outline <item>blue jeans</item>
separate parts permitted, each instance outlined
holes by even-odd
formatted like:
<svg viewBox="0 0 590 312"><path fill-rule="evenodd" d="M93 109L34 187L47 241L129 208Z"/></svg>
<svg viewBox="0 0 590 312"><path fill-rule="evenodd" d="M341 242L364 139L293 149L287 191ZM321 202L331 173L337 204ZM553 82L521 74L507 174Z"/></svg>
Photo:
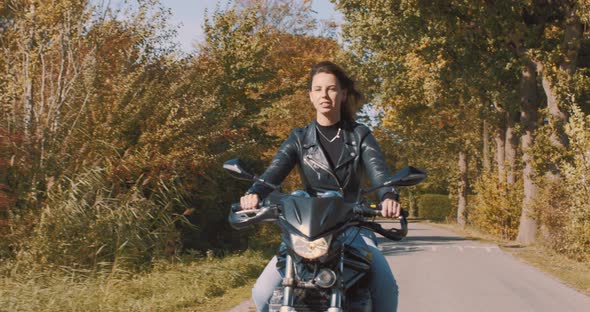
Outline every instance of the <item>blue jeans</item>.
<svg viewBox="0 0 590 312"><path fill-rule="evenodd" d="M351 245L357 247L367 247L373 254L373 258L369 275L369 286L372 296L374 311L397 311L398 299L398 286L389 266L386 259L376 245L373 232L363 228L357 236L358 228L351 228L344 234L350 237ZM257 280L252 290L252 297L258 311L266 312L274 289L281 284L282 278L276 268L277 257L273 257L267 265Z"/></svg>

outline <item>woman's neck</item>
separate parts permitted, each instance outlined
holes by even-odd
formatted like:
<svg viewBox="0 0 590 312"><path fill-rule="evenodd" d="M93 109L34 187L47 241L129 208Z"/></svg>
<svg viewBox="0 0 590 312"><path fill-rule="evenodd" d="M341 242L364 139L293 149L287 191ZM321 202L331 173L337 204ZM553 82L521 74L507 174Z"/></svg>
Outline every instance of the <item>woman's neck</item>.
<svg viewBox="0 0 590 312"><path fill-rule="evenodd" d="M316 120L319 125L324 126L330 126L335 124L339 122L340 120L340 116L334 117L328 116L321 114L317 114Z"/></svg>

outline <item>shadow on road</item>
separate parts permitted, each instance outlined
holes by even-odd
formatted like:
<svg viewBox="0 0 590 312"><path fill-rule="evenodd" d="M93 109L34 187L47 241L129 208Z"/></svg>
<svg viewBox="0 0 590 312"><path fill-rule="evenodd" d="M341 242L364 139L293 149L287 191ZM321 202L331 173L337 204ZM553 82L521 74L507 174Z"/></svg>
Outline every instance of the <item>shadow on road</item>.
<svg viewBox="0 0 590 312"><path fill-rule="evenodd" d="M454 236L413 236L404 238L402 241L398 242L391 241L382 237L377 237L377 242L382 249L382 252L385 256L403 253L404 254L414 252L422 251L433 246L440 246L451 245L458 242L475 241L472 239Z"/></svg>
<svg viewBox="0 0 590 312"><path fill-rule="evenodd" d="M457 241L474 241L474 239L462 237L454 236L410 236L405 238L399 243L414 242L421 242L428 241L434 243L456 242Z"/></svg>
<svg viewBox="0 0 590 312"><path fill-rule="evenodd" d="M377 242L380 244L390 244L403 245L422 244L437 245L444 244L448 244L453 242L468 241L474 241L474 239L467 238L454 236L410 236L412 237L407 237L402 240L398 242L392 241L382 237L377 237Z"/></svg>

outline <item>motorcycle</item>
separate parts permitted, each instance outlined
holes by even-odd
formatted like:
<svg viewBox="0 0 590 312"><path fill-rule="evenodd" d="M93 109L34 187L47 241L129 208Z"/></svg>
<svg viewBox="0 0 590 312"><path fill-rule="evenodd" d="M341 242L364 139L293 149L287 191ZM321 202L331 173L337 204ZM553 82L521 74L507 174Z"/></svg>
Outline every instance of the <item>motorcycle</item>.
<svg viewBox="0 0 590 312"><path fill-rule="evenodd" d="M403 210L399 219L400 228L385 229L378 223L366 219L381 215L379 205L369 203L364 197L382 187L396 187L416 185L426 179L426 173L420 169L409 166L398 171L384 184L361 190L355 203L345 202L339 192L328 192L317 197L312 197L304 191L296 191L290 194L281 193L280 186L269 183L245 170L238 159L233 159L224 163L223 168L237 179L259 182L275 190L260 203L258 209L242 210L239 203L232 204L229 216L229 222L232 227L239 230L261 222L275 221L282 231L281 239L282 243L277 256L277 267L283 279L282 284L274 290L268 311L326 311L330 312L351 311L372 311L371 295L367 286L372 256L371 252L362 248L356 248L350 245L351 239L364 228L380 234L387 239L398 241L404 238L408 232L407 212Z"/></svg>

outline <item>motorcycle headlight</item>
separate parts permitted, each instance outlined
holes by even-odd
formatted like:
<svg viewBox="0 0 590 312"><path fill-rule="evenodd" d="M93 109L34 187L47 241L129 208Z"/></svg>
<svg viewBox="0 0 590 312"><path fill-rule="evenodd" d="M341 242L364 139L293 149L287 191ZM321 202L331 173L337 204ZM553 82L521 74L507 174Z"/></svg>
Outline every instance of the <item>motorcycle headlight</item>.
<svg viewBox="0 0 590 312"><path fill-rule="evenodd" d="M315 259L325 255L328 252L332 238L332 234L312 241L309 241L302 237L297 235L292 234L291 239L293 250L300 256L309 260Z"/></svg>

